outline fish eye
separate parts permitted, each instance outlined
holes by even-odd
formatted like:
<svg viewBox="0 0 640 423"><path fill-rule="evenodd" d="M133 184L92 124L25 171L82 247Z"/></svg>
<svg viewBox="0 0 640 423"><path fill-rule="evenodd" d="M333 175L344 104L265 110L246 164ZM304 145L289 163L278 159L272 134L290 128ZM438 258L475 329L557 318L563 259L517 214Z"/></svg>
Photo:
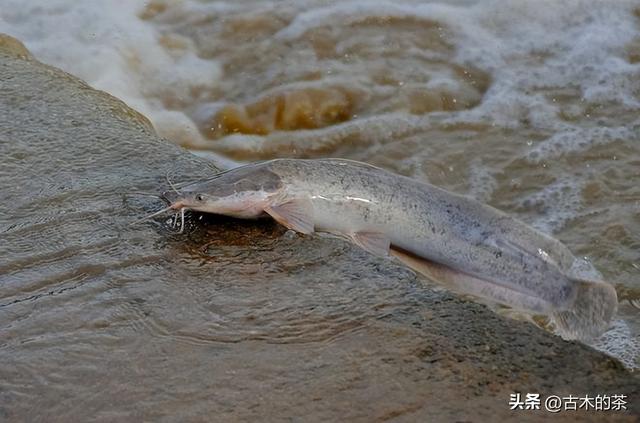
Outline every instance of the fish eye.
<svg viewBox="0 0 640 423"><path fill-rule="evenodd" d="M202 194L198 194L195 196L195 200L200 202L204 201L204 195Z"/></svg>

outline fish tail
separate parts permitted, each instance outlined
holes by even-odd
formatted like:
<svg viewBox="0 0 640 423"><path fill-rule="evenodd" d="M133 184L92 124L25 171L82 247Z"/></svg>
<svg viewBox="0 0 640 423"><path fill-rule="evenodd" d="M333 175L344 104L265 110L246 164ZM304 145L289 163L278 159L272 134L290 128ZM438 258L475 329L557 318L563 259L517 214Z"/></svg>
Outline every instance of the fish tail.
<svg viewBox="0 0 640 423"><path fill-rule="evenodd" d="M579 280L574 280L576 291L575 299L569 308L551 313L551 318L555 324L556 332L565 339L589 340L596 338L606 331L617 310L618 301L616 292L614 287L606 282Z"/></svg>

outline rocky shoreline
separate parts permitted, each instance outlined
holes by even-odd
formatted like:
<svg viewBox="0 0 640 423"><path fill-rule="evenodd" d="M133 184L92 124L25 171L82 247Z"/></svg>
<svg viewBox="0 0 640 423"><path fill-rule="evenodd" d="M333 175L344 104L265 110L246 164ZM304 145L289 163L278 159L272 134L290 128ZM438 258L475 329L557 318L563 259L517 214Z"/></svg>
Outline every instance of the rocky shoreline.
<svg viewBox="0 0 640 423"><path fill-rule="evenodd" d="M151 200L129 201L124 194L136 191L159 192L168 168L179 178L194 178L212 173L211 164L159 138L145 118L116 99L59 70L36 61L16 39L0 35L0 152L2 159L0 205L0 418L9 421L47 421L232 420L297 420L483 421L490 418L538 422L546 411L509 411L509 395L516 392L546 395L624 394L628 397L627 411L568 411L557 414L568 421L636 421L640 414L640 375L627 371L618 361L579 343L564 341L531 325L498 317L484 307L423 285L410 271L367 255L336 240L292 236L273 224L210 219L192 222L190 232L180 237L157 223L133 227L128 224L158 206ZM246 295L246 302L230 306L217 298ZM250 301L262 295L266 301L255 304ZM290 297L280 295L285 286Z"/></svg>

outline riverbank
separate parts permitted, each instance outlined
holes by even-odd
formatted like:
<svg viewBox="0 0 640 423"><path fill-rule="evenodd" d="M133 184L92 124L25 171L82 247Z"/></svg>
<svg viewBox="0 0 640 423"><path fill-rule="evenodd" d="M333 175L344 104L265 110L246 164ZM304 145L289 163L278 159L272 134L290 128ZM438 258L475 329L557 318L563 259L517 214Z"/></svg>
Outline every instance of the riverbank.
<svg viewBox="0 0 640 423"><path fill-rule="evenodd" d="M169 169L177 181L214 173L210 163L160 139L146 119L118 100L61 71L34 60L18 41L3 36L0 40L0 151L2 158L0 208L0 416L10 421L132 421L161 419L203 421L212 419L277 421L286 419L367 421L462 420L513 419L538 422L544 411L509 411L509 396L516 392L566 396L626 394L629 410L621 412L566 411L562 417L584 421L635 421L639 415L640 376L625 370L618 361L579 343L565 342L529 324L503 319L486 308L423 285L410 271L369 255L340 241L315 237L293 236L272 223L193 218L185 235L174 234L160 222L131 227L130 223L161 205L145 197L133 198L123 195L136 191L158 192L166 188L165 175Z"/></svg>

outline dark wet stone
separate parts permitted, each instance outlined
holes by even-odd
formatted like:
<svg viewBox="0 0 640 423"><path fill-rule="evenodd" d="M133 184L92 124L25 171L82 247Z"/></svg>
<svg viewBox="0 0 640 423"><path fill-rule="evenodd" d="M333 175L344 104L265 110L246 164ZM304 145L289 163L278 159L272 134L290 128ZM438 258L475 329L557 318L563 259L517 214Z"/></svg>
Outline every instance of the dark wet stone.
<svg viewBox="0 0 640 423"><path fill-rule="evenodd" d="M546 412L508 411L509 394L517 392L547 395L627 394L629 412L561 412L566 419L635 421L640 414L640 379L611 358L578 343L566 342L531 325L500 318L485 308L424 285L410 271L331 238L293 236L269 220L249 222L190 215L185 235L174 233L162 219L130 227L130 223L163 205L150 197L123 196L134 191L162 192L168 189L164 179L168 170L178 182L210 175L215 171L209 163L157 138L147 120L117 100L56 69L36 62L14 39L0 38L0 353L0 419L11 421L209 421L213 420L396 421L483 421L509 418L537 422Z"/></svg>

